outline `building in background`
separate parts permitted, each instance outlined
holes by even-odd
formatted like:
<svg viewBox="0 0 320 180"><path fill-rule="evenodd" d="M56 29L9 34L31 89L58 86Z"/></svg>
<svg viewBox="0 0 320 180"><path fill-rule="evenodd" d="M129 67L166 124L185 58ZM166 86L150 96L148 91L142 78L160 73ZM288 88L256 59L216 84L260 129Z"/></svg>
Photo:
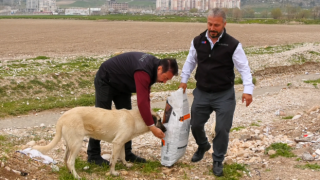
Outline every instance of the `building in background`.
<svg viewBox="0 0 320 180"><path fill-rule="evenodd" d="M56 4L56 0L26 0L26 11L29 12L55 12L57 9Z"/></svg>
<svg viewBox="0 0 320 180"><path fill-rule="evenodd" d="M239 8L240 10L240 0L157 0L156 3L156 10L163 11L170 11L168 10L175 11L188 11L188 10L196 8L200 11L207 11L208 9L217 8Z"/></svg>
<svg viewBox="0 0 320 180"><path fill-rule="evenodd" d="M65 9L65 15L89 15L90 13L90 9L88 8L67 8L69 9Z"/></svg>
<svg viewBox="0 0 320 180"><path fill-rule="evenodd" d="M108 9L118 10L116 11L121 10L123 11L126 10L124 11L128 10L128 4L127 2L123 3L116 2L115 0L107 0L106 3L107 10Z"/></svg>

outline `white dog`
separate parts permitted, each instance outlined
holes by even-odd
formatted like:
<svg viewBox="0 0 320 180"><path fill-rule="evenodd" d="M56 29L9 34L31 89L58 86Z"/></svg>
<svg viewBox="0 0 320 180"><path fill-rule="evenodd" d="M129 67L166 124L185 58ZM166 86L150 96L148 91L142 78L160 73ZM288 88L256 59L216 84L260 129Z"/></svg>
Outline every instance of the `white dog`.
<svg viewBox="0 0 320 180"><path fill-rule="evenodd" d="M32 148L44 153L45 153L52 149L61 140L61 136L65 139L66 145L66 150L64 160L67 167L71 173L73 173L74 177L80 179L80 176L76 173L74 165L75 164L75 160L81 148L83 139L85 135L98 140L102 140L113 144L112 156L110 162L110 171L112 175L117 176L120 174L115 169L115 165L119 156L122 161L127 167L131 167L133 165L126 162L125 155L124 144L137 136L149 131L149 129L146 125L141 116L139 110L127 110L123 109L119 110L109 110L93 107L76 107L64 113L59 119L56 126L56 133L54 138L47 146L35 146ZM156 126L165 132L165 127L161 124L161 119L157 114L153 113L152 114Z"/></svg>

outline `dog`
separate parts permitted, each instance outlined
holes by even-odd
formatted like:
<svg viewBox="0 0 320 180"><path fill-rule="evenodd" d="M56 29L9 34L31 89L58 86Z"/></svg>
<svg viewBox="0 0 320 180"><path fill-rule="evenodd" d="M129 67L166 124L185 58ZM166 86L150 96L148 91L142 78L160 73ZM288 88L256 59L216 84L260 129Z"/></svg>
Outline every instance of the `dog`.
<svg viewBox="0 0 320 180"><path fill-rule="evenodd" d="M76 107L64 113L59 119L56 126L56 134L52 141L47 146L34 146L33 148L44 154L55 147L62 137L63 137L66 143L66 153L65 151L64 161L69 171L72 173L74 177L80 179L80 177L77 173L74 166L75 164L75 160L81 148L84 137L87 136L98 140L102 140L113 144L113 148L110 163L110 173L115 176L119 176L119 172L115 171L115 165L119 156L122 162L128 167L132 167L131 163L126 162L124 144L134 138L149 131L149 129L142 118L138 109L134 110L128 110L124 109L118 110L110 110L94 107ZM154 123L164 132L166 131L165 127L162 125L160 116L152 111L151 110Z"/></svg>

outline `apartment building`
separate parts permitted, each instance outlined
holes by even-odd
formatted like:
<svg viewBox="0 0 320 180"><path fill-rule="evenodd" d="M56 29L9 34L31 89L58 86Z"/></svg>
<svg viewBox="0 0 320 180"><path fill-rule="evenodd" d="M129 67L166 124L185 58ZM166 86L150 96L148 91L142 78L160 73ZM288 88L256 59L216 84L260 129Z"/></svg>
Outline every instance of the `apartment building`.
<svg viewBox="0 0 320 180"><path fill-rule="evenodd" d="M175 11L187 11L191 9L195 8L201 11L205 11L209 9L218 7L219 8L240 8L240 0L157 0L156 3L156 9L162 11L170 11L168 10Z"/></svg>

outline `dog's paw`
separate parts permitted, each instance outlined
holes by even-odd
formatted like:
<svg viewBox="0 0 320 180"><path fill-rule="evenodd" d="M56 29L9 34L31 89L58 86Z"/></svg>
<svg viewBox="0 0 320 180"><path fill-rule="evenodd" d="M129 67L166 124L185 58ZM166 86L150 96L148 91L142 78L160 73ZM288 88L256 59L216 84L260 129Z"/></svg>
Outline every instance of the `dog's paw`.
<svg viewBox="0 0 320 180"><path fill-rule="evenodd" d="M126 167L129 168L130 168L134 165L131 163L126 163Z"/></svg>
<svg viewBox="0 0 320 180"><path fill-rule="evenodd" d="M116 171L112 171L111 174L114 176L119 176L120 173Z"/></svg>

